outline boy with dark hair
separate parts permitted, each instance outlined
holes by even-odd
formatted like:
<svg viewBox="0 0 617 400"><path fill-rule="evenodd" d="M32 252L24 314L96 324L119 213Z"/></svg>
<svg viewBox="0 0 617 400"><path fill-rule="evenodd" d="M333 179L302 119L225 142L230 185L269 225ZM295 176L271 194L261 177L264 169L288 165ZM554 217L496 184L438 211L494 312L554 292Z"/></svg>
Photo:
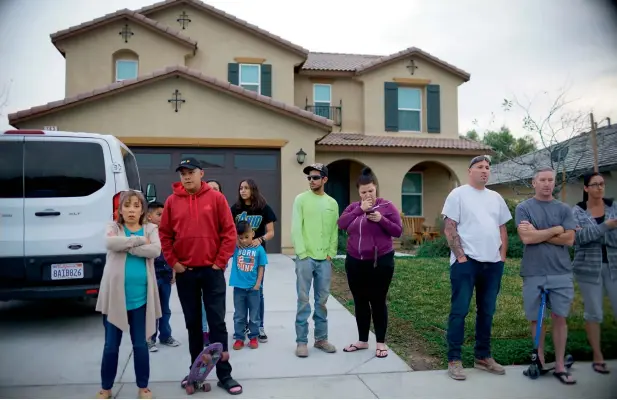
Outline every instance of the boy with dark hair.
<svg viewBox="0 0 617 400"><path fill-rule="evenodd" d="M172 285L175 281L175 271L169 266L165 260L162 251L154 262L160 302L162 313L162 317L157 320L157 329L152 337L147 342L149 350L152 352L158 351L156 344L157 333L159 333L159 340L161 344L173 347L179 346L180 342L173 338L170 323L171 311L169 305ZM163 203L157 202L153 202L148 205L148 210L147 217L148 221L159 226L164 207Z"/></svg>
<svg viewBox="0 0 617 400"><path fill-rule="evenodd" d="M248 311L249 317L248 329L249 347L256 349L259 345L258 341L260 322L260 290L265 268L267 264L267 255L262 245L254 246L252 242L255 234L249 222L244 219L236 223L236 231L238 236L236 248L232 258L232 267L229 286L234 287L234 337L235 341L233 345L234 350L239 350L244 347L246 334L245 329Z"/></svg>

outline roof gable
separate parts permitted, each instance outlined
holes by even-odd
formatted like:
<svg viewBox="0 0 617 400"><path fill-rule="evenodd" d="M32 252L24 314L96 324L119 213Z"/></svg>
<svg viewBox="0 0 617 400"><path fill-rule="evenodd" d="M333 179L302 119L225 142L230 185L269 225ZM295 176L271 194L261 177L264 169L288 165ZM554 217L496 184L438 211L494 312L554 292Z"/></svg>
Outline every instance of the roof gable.
<svg viewBox="0 0 617 400"><path fill-rule="evenodd" d="M61 53L64 54L62 49L58 47L58 42L67 38L79 35L116 21L124 19L128 19L165 36L182 44L197 49L197 42L189 37L184 35L177 31L144 16L136 12L126 9L122 9L98 18L57 32L50 35L52 42Z"/></svg>
<svg viewBox="0 0 617 400"><path fill-rule="evenodd" d="M136 12L144 15L148 15L154 12L162 10L166 8L180 4L185 4L193 7L230 24L236 27L275 44L287 50L304 57L308 55L309 51L302 47L269 32L259 27L216 8L201 1L197 0L165 0L136 10Z"/></svg>
<svg viewBox="0 0 617 400"><path fill-rule="evenodd" d="M326 71L349 72L353 75L361 75L388 65L410 56L418 56L427 61L461 78L465 81L469 81L470 77L469 73L450 64L416 47L411 47L399 52L386 56L354 54L328 53L311 52L302 67L303 71Z"/></svg>
<svg viewBox="0 0 617 400"><path fill-rule="evenodd" d="M139 87L150 83L171 77L178 76L186 78L208 87L244 100L252 102L258 105L323 129L329 132L333 125L333 121L296 107L275 100L271 98L215 78L204 75L197 71L191 70L183 66L174 66L132 79L114 83L105 87L54 102L13 113L8 115L9 123L14 126L26 120L65 109L74 106L114 94L121 91Z"/></svg>

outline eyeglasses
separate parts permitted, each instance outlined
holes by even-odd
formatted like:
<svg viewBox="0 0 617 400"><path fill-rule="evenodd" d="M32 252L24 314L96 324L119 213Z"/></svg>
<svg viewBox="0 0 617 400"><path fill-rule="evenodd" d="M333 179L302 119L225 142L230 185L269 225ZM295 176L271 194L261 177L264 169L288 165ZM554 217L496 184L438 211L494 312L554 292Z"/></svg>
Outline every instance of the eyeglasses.
<svg viewBox="0 0 617 400"><path fill-rule="evenodd" d="M605 187L605 183L592 183L594 184L589 184L588 187L597 188L603 188Z"/></svg>
<svg viewBox="0 0 617 400"><path fill-rule="evenodd" d="M491 156L487 155L482 155L480 156L475 157L470 161L469 168L471 168L474 164L484 161L488 162L489 165L491 165Z"/></svg>
<svg viewBox="0 0 617 400"><path fill-rule="evenodd" d="M310 181L312 180L315 181L322 179L322 176L313 175L309 175L308 177L307 175L307 180Z"/></svg>

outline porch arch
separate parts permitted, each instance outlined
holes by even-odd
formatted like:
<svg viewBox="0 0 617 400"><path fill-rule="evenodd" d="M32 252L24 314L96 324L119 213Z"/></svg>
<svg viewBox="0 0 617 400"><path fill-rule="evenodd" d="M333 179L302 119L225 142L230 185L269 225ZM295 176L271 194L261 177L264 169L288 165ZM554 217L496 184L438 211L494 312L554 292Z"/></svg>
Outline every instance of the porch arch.
<svg viewBox="0 0 617 400"><path fill-rule="evenodd" d="M353 158L344 158L332 162L327 165L329 176L325 191L336 200L339 206L339 214L341 214L348 205L360 199L358 193L356 186L356 181L361 172L364 167L371 167ZM376 183L378 184L378 178L375 174Z"/></svg>

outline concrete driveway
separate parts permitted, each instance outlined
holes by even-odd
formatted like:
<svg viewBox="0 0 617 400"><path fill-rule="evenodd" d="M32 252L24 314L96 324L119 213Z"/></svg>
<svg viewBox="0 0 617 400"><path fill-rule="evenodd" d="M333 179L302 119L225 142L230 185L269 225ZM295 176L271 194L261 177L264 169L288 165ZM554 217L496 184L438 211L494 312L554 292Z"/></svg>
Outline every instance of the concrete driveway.
<svg viewBox="0 0 617 400"><path fill-rule="evenodd" d="M385 359L374 358L374 349L349 354L341 352L344 346L356 340L355 318L332 297L329 301L330 340L340 349L336 354L326 354L311 347L308 359L295 358L295 277L293 261L283 255L271 255L266 278L266 330L270 341L256 349L230 350L234 376L245 388L242 397L259 398L493 398L608 398L617 393L617 362L608 363L615 372L607 377L593 373L588 364L577 364L573 370L580 384L568 388L549 375L533 382L522 376L523 367L510 367L506 376L494 376L478 371L471 371L467 382L456 382L448 378L445 371L414 372L393 352ZM104 341L101 315L92 312L93 305L62 302L25 303L11 302L0 304L0 398L93 398L100 387L100 362ZM183 343L177 348L159 347L159 351L151 354L151 389L157 398L187 398L179 383L187 372L189 361L187 336L179 303L175 290L172 296L172 326L174 336ZM136 398L136 392L130 338L126 335L122 344L114 395L119 398ZM194 394L199 398L230 398L225 392L214 385L212 392ZM230 291L228 291L227 325L231 336L233 309Z"/></svg>

